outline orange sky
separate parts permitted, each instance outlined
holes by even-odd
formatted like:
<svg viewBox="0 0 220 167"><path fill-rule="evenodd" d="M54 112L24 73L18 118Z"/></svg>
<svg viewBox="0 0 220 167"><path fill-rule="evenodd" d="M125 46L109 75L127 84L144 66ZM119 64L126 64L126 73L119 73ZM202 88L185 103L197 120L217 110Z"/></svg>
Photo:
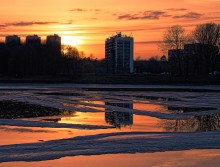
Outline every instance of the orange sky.
<svg viewBox="0 0 220 167"><path fill-rule="evenodd" d="M220 0L125 0L42 0L2 0L0 8L0 40L3 41L6 35L17 34L23 38L27 35L33 34L37 34L43 38L47 35L56 33L63 37L63 42L77 46L79 50L84 51L88 56L91 52L95 57L104 58L104 43L106 38L117 32L122 32L126 34L133 34L135 41L135 57L147 58L156 55L160 56L164 53L160 52L157 46L158 41L160 41L163 33L166 28L172 25L178 24L183 25L188 32L197 24L211 22L220 23Z"/></svg>

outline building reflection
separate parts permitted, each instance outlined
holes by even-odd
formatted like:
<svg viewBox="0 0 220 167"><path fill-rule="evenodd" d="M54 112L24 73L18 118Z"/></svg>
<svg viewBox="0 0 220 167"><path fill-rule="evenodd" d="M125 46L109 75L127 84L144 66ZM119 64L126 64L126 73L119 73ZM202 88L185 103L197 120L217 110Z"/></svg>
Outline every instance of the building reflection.
<svg viewBox="0 0 220 167"><path fill-rule="evenodd" d="M133 114L122 112L112 111L110 112L105 112L105 119L106 123L107 123L116 127L117 128L119 128L133 125ZM133 109L133 102L129 103L114 103L106 102L105 105L109 105L118 107L125 108Z"/></svg>
<svg viewBox="0 0 220 167"><path fill-rule="evenodd" d="M174 132L190 132L209 131L213 131L220 130L220 114L217 114L215 115L196 116L192 116L190 119L186 120L164 120L160 121L160 125L165 131Z"/></svg>

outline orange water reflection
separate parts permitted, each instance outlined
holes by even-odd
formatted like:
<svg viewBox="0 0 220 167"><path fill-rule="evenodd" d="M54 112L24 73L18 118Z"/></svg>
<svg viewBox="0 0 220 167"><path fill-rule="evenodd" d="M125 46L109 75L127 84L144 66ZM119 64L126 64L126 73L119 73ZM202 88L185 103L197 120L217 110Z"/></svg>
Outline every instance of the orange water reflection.
<svg viewBox="0 0 220 167"><path fill-rule="evenodd" d="M103 133L122 132L141 131L152 132L162 132L164 131L163 127L159 125L161 120L157 118L146 116L135 115L131 113L127 112L108 111L104 108L103 112L74 112L71 114L67 112L67 113L62 116L56 116L33 118L27 118L24 120L45 121L52 121L60 123L74 124L95 125L108 125L114 127L109 129L98 129L94 130L82 129L62 129L44 128L40 128L8 126L0 126L0 134L1 138L0 141L0 145L16 144L47 141L50 140L56 140L66 138L70 138L78 136L82 136L99 134ZM110 105L122 108L136 109L143 110L158 111L165 110L165 107L159 105L151 104L145 104L133 103L135 104L127 103L105 103L101 101L89 101L88 103L104 105Z"/></svg>
<svg viewBox="0 0 220 167"><path fill-rule="evenodd" d="M77 112L75 117L62 117L59 123L78 124L98 125L112 125L114 126L113 122L116 122L116 120L118 124L123 124L120 126L113 129L116 131L147 131L162 132L163 130L159 124L161 120L157 118L146 116L144 116L129 114L132 115L132 120L126 120L127 118L127 113L116 112L114 113L119 114L119 116L114 114L112 118L107 117L109 118L108 119L114 119L110 121L107 121L107 120L105 113L89 113L85 113ZM106 129L105 132L112 132L112 129ZM124 116L126 118L116 119L120 116ZM127 121L127 123L125 126L125 121ZM109 112L105 112L107 113L111 113ZM133 122L128 122L131 121Z"/></svg>
<svg viewBox="0 0 220 167"><path fill-rule="evenodd" d="M1 126L0 133L1 138L0 139L0 145L5 145L16 144L27 143L40 142L49 140L62 139L71 137L73 133L73 131L68 129L60 129L42 128L25 127L7 126Z"/></svg>
<svg viewBox="0 0 220 167"><path fill-rule="evenodd" d="M7 126L1 126L0 133L1 138L0 141L0 145L18 144L25 143L37 142L60 139L69 138L80 136L92 135L104 133L121 132L141 131L156 132L162 132L163 128L158 125L160 119L150 117L146 116L142 116L134 115L133 118L133 124L129 126L124 126L120 128L100 129L93 130L81 129L64 129L42 128L25 127ZM75 117L61 117L60 123L78 124L99 125L108 125L105 120L104 113L83 113L77 112Z"/></svg>
<svg viewBox="0 0 220 167"><path fill-rule="evenodd" d="M77 112L75 116L73 117L61 117L61 120L57 122L59 123L78 124L98 125L106 125L106 123L104 121L104 112L102 113L85 112Z"/></svg>
<svg viewBox="0 0 220 167"><path fill-rule="evenodd" d="M219 167L220 161L220 150L189 150L187 151L161 152L157 153L133 154L121 154L107 155L87 156L69 157L63 158L56 160L36 162L23 162L1 163L0 166L3 167L9 167L18 166L27 167L31 166L34 167L40 167L44 166L53 167L53 166L60 167L70 167L74 166L79 167L113 167L111 166L118 167L131 167L135 166L142 167L184 167L188 166L199 167L205 167L209 166L214 167Z"/></svg>
<svg viewBox="0 0 220 167"><path fill-rule="evenodd" d="M165 106L164 106L157 104L148 104L134 103L133 105L133 109L142 110L154 112L162 112L164 113L169 109Z"/></svg>

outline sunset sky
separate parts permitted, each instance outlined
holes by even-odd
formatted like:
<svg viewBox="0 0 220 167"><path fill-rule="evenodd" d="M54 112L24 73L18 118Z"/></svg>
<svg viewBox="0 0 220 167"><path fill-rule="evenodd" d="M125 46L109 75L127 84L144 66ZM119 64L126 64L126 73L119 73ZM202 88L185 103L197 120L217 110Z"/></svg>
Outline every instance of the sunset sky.
<svg viewBox="0 0 220 167"><path fill-rule="evenodd" d="M15 34L20 35L23 41L26 35L38 34L44 40L46 35L55 34L59 34L62 38L63 43L76 46L79 50L83 51L88 55L92 53L95 57L104 58L104 47L105 39L116 32L122 32L129 35L132 34L135 40L135 58L140 57L144 59L156 55L160 56L164 54L159 51L157 44L162 38L163 33L167 27L177 24L184 26L188 32L192 30L196 24L211 22L220 23L220 0L2 0L0 8L0 41L4 41L5 36Z"/></svg>

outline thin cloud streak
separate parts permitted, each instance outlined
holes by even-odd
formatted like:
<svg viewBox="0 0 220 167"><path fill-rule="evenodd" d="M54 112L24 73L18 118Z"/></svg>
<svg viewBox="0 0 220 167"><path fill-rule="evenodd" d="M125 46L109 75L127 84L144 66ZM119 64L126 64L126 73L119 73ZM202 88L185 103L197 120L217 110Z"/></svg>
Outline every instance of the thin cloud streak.
<svg viewBox="0 0 220 167"><path fill-rule="evenodd" d="M12 23L5 23L0 25L0 28L13 27L11 26L16 27L22 27L26 26L39 25L45 25L54 24L58 24L58 22L16 22Z"/></svg>
<svg viewBox="0 0 220 167"><path fill-rule="evenodd" d="M190 12L183 14L180 15L172 14L169 13L164 11L146 11L139 14L124 14L118 15L114 13L114 15L116 15L118 20L158 20L164 17L168 18L177 19L184 18L189 19L187 18L194 19L202 18L203 14L195 12Z"/></svg>
<svg viewBox="0 0 220 167"><path fill-rule="evenodd" d="M189 9L183 8L168 8L170 9L166 9L164 10L173 11L185 11Z"/></svg>
<svg viewBox="0 0 220 167"><path fill-rule="evenodd" d="M197 19L202 17L204 15L199 13L193 12L189 12L189 13L182 15L173 16L174 19L184 18Z"/></svg>
<svg viewBox="0 0 220 167"><path fill-rule="evenodd" d="M131 14L133 15L129 14L119 15L118 18L120 20L157 20L161 18L161 17L165 17L169 16L167 14L167 12L163 11L145 11L140 14Z"/></svg>
<svg viewBox="0 0 220 167"><path fill-rule="evenodd" d="M103 10L99 9L86 9L80 8L77 8L69 10L72 12L100 12Z"/></svg>

